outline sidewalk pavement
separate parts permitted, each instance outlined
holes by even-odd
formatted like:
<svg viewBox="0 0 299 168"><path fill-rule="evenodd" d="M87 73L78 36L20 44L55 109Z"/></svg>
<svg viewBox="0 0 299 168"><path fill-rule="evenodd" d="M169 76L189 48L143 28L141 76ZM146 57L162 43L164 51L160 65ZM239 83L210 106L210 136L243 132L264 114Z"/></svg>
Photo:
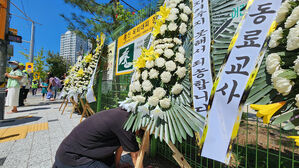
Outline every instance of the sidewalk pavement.
<svg viewBox="0 0 299 168"><path fill-rule="evenodd" d="M70 113L72 109L71 104L67 108L62 116L59 110L62 100L57 100L53 102L41 100L41 95L33 96L30 93L24 107L18 107L19 112L14 114L5 114L5 120L0 121L0 129L9 128L17 126L30 125L40 123L48 123L48 129L34 132L28 132L27 136L23 139L5 142L0 143L0 168L49 168L53 166L56 151L63 139L70 133L73 128L79 124L81 116L77 114L73 114L70 120ZM6 106L5 111L7 112L12 110Z"/></svg>

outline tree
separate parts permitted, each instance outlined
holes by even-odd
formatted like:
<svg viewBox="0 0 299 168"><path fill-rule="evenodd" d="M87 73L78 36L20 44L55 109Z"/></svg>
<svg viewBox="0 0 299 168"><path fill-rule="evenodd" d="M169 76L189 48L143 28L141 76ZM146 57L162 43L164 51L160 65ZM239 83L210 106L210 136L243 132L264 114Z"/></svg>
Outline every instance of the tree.
<svg viewBox="0 0 299 168"><path fill-rule="evenodd" d="M46 60L47 63L49 68L49 72L50 72L55 76L59 77L59 78L64 75L63 74L67 72L68 67L67 66L67 62L62 58L64 57L59 56L59 53L54 54L54 52L48 51L48 56Z"/></svg>
<svg viewBox="0 0 299 168"><path fill-rule="evenodd" d="M45 79L45 78L47 75L46 70L46 66L45 62L46 56L44 56L44 50L43 48L38 52L37 56L34 57L34 72L39 73L41 79ZM29 59L29 55L25 53L20 51L19 53L26 57L26 59Z"/></svg>
<svg viewBox="0 0 299 168"><path fill-rule="evenodd" d="M76 13L72 13L70 18L62 14L61 15L68 23L68 28L73 31L74 31L81 36L86 39L91 39L94 45L96 36L101 32L105 33L109 37L116 37L115 32L120 35L121 31L114 31L120 29L129 29L131 24L132 25L134 21L135 15L143 16L146 15L145 10L140 10L138 11L133 7L129 4L125 3L125 1L121 0L123 2L130 8L126 8L120 4L119 0L112 0L107 3L103 3L99 0L88 0L90 1L82 0L65 0L66 3L70 4L74 7L76 7L83 11L85 15L77 15ZM139 3L148 2L150 0L140 0Z"/></svg>

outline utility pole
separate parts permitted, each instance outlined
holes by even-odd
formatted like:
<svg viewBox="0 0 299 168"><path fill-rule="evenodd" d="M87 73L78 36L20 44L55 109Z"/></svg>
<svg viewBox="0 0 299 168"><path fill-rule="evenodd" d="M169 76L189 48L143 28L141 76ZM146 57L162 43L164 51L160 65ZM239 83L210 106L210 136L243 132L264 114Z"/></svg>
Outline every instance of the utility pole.
<svg viewBox="0 0 299 168"><path fill-rule="evenodd" d="M35 25L33 24L35 24L32 20L31 38L30 45L29 61L29 62L33 63L34 53L34 43L35 37L34 39L35 35Z"/></svg>
<svg viewBox="0 0 299 168"><path fill-rule="evenodd" d="M2 120L4 119L5 107L5 94L6 96L5 87L5 79L6 81L4 74L6 73L7 53L7 46L9 42L7 41L7 37L9 25L9 8L10 6L7 0L0 0L0 18L3 22L0 23L0 29L4 29L4 31L0 31L1 32L5 34L0 35L0 38L2 35L3 39L1 37L0 40L0 120Z"/></svg>

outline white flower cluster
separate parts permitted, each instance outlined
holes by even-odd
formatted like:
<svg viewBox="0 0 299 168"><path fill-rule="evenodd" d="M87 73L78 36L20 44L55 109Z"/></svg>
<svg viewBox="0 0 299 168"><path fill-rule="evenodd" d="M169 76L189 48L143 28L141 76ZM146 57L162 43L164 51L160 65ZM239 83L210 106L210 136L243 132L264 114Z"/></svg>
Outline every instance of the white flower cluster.
<svg viewBox="0 0 299 168"><path fill-rule="evenodd" d="M299 48L299 20L295 27L291 28L289 31L289 33L287 37L287 48L285 48L289 51L295 50Z"/></svg>
<svg viewBox="0 0 299 168"><path fill-rule="evenodd" d="M278 24L285 20L286 16L289 11L291 7L292 6L288 3L291 1L287 0L284 2L283 2L280 8L277 13L276 20L276 21Z"/></svg>
<svg viewBox="0 0 299 168"><path fill-rule="evenodd" d="M285 28L289 28L295 25L296 23L299 19L299 6L295 7L297 8L294 8L291 14L287 19L285 23Z"/></svg>
<svg viewBox="0 0 299 168"><path fill-rule="evenodd" d="M68 75L66 78L64 82L65 86L64 85L63 91L68 97L71 93L72 96L77 95L79 95L87 91L89 83L90 83L90 79L93 73L96 68L98 59L99 59L100 53L100 47L98 43L96 51L94 54L89 54L87 55L83 58L80 56L74 66L69 70Z"/></svg>
<svg viewBox="0 0 299 168"><path fill-rule="evenodd" d="M294 82L288 79L281 77L279 77L280 74L286 71L283 69L282 69L275 71L272 75L271 80L275 89L284 96L288 95L290 92L294 84Z"/></svg>
<svg viewBox="0 0 299 168"><path fill-rule="evenodd" d="M269 74L273 74L276 71L280 69L280 63L281 59L279 55L277 53L273 53L269 55L268 56L266 59L266 67L267 71Z"/></svg>
<svg viewBox="0 0 299 168"><path fill-rule="evenodd" d="M274 31L271 35L271 39L269 43L269 47L272 48L274 48L278 46L279 44L278 40L282 39L283 37L283 31L281 27L278 28L278 29Z"/></svg>
<svg viewBox="0 0 299 168"><path fill-rule="evenodd" d="M299 55L298 55L296 60L294 62L294 70L297 74L299 77Z"/></svg>
<svg viewBox="0 0 299 168"><path fill-rule="evenodd" d="M299 109L299 94L297 94L295 98L296 102L296 105Z"/></svg>
<svg viewBox="0 0 299 168"><path fill-rule="evenodd" d="M184 4L182 0L171 0L166 2L166 7L170 9L170 12L165 22L161 25L159 33L155 38L152 44L154 52L158 54L155 58L147 59L145 63L145 67L139 68L136 69L132 77L132 81L129 88L129 101L121 104L125 109L129 108L130 112L136 110L144 115L150 115L151 117L163 119L164 114L163 110L167 109L171 107L171 97L180 95L183 90L183 85L179 83L187 74L187 70L185 67L186 58L185 57L185 51L182 40L177 37L181 37L186 34L190 20L191 10L188 6ZM136 105L131 102L137 103L138 108L130 107ZM123 104L132 104L130 106Z"/></svg>

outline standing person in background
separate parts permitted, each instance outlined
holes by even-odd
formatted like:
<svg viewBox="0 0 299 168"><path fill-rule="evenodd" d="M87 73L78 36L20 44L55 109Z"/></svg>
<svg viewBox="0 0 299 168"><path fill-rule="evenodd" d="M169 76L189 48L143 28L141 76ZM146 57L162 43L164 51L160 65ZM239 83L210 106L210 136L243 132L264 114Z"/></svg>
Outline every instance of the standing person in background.
<svg viewBox="0 0 299 168"><path fill-rule="evenodd" d="M25 67L26 66L22 63L19 64L19 68L22 72L22 76L23 76L21 80L20 81L20 86L19 101L19 106L24 106L24 101L26 94L26 86L28 82L28 78L27 73L26 75L23 71Z"/></svg>
<svg viewBox="0 0 299 168"><path fill-rule="evenodd" d="M61 89L62 90L64 86L64 80L65 80L67 75L66 74L65 72L62 77L61 75L61 79L60 77L61 80L60 81L62 86Z"/></svg>
<svg viewBox="0 0 299 168"><path fill-rule="evenodd" d="M57 91L60 87L61 89L61 83L59 78L58 77L54 77L52 73L48 73L49 81L48 90L47 88L48 92L52 92L53 93L53 97L49 99L51 100L49 101L54 101L56 99L57 93Z"/></svg>
<svg viewBox="0 0 299 168"><path fill-rule="evenodd" d="M32 94L33 96L36 95L37 90L38 86L38 84L36 80L33 80L32 85L31 89L32 87Z"/></svg>
<svg viewBox="0 0 299 168"><path fill-rule="evenodd" d="M9 113L9 114L17 112L17 107L19 103L20 84L19 80L20 81L22 78L23 75L21 70L18 68L20 67L18 62L14 61L8 63L11 64L13 68L13 70L9 73L5 73L5 75L8 79L7 86L8 91L7 96L6 106L11 106L13 107L11 111L7 113Z"/></svg>
<svg viewBox="0 0 299 168"><path fill-rule="evenodd" d="M31 86L30 81L30 76L26 70L23 70L23 74L24 76L23 77L27 78L27 81L24 86L25 86L25 91L23 97L24 95L24 103L26 100Z"/></svg>
<svg viewBox="0 0 299 168"><path fill-rule="evenodd" d="M46 79L41 83L40 87L42 88L41 94L42 92L42 100L44 100L45 95L47 95L48 81L50 80Z"/></svg>

